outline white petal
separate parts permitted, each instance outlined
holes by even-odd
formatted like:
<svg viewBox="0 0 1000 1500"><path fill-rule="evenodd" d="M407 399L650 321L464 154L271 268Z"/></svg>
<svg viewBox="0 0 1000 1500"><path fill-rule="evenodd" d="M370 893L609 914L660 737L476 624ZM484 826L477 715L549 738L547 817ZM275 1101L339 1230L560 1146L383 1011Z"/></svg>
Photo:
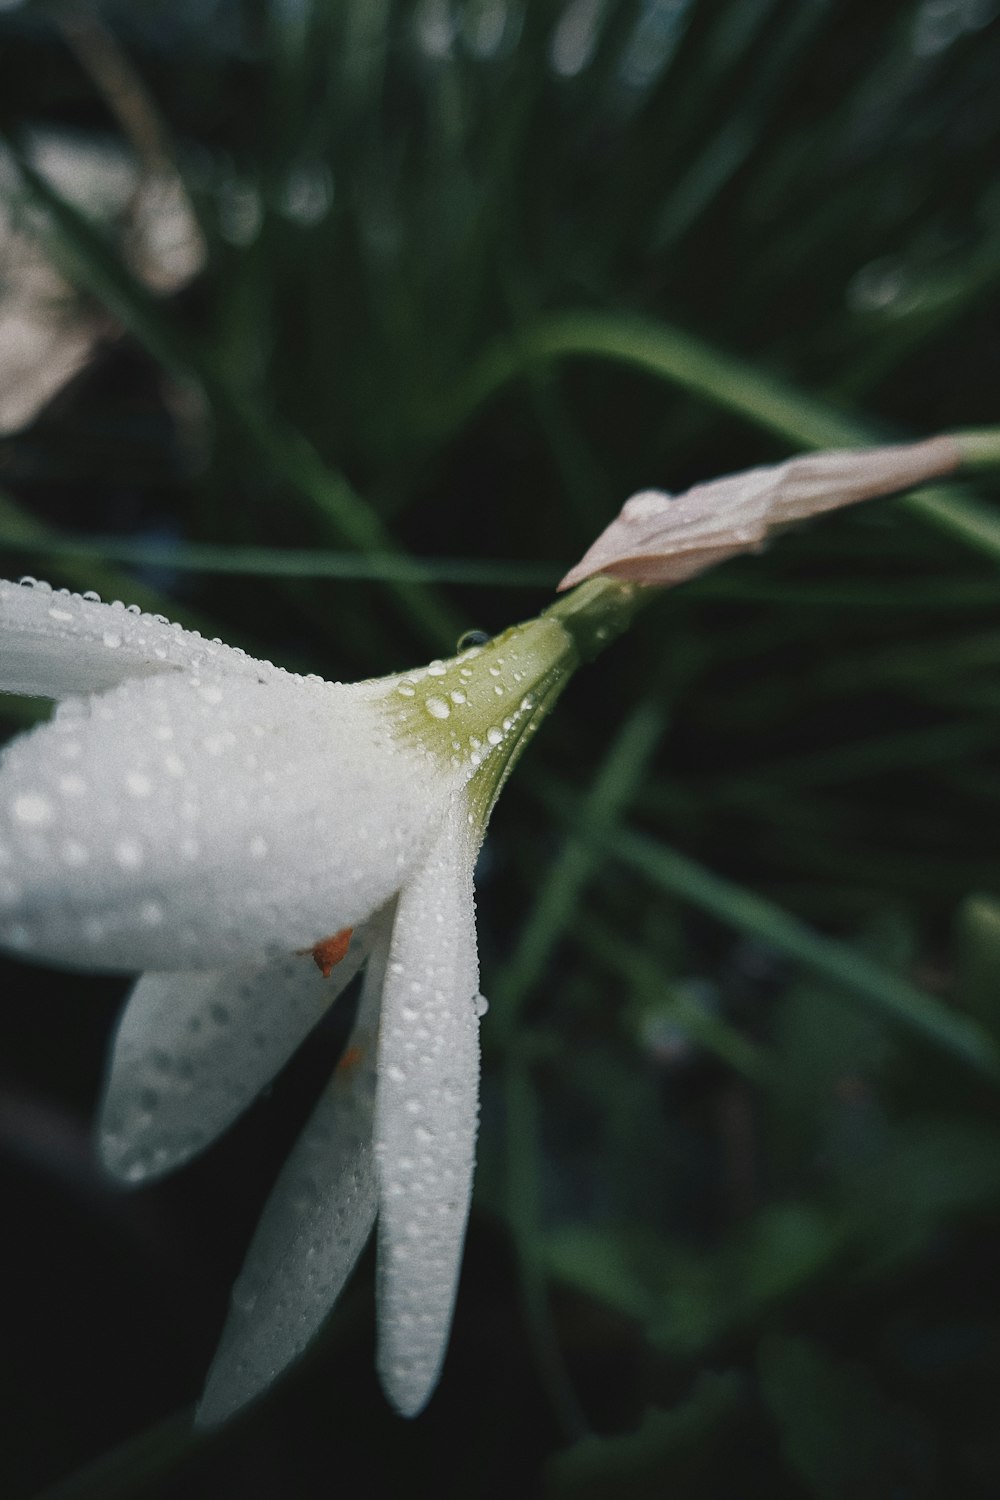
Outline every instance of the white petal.
<svg viewBox="0 0 1000 1500"><path fill-rule="evenodd" d="M52 721L13 741L0 760L0 942L25 954L79 967L130 970L208 969L262 961L312 945L345 927L357 927L392 896L429 847L448 787L445 770L418 750L395 742L370 688L278 679L265 683L177 674L129 681L97 698L62 703Z"/></svg>
<svg viewBox="0 0 1000 1500"><path fill-rule="evenodd" d="M472 875L478 841L468 823L464 798L456 795L440 837L424 865L400 895L383 998L375 1136L380 1185L378 1246L379 1374L388 1398L403 1415L413 1416L425 1405L437 1382L450 1327L471 1195L478 1108L479 1053L477 1008L478 972Z"/></svg>
<svg viewBox="0 0 1000 1500"><path fill-rule="evenodd" d="M267 965L190 973L148 973L139 980L128 1001L116 1035L101 1114L100 1145L104 1165L115 1175L135 1184L165 1174L208 1145L252 1102L358 971L370 952L370 932L364 928L353 935L347 955L325 980L309 955L292 955Z"/></svg>
<svg viewBox="0 0 1000 1500"><path fill-rule="evenodd" d="M257 680L283 675L272 664L255 661L244 653L147 614L69 594L53 592L47 585L24 586L0 580L0 691L55 698L103 691L129 678L180 669L199 670Z"/></svg>
<svg viewBox="0 0 1000 1500"><path fill-rule="evenodd" d="M376 1212L376 1186L371 1144L378 1010L387 954L387 925L384 921L366 974L357 1020L340 1064L280 1176L268 1202L233 1293L231 1309L198 1414L199 1424L213 1426L260 1392L306 1347L331 1309L369 1236Z"/></svg>

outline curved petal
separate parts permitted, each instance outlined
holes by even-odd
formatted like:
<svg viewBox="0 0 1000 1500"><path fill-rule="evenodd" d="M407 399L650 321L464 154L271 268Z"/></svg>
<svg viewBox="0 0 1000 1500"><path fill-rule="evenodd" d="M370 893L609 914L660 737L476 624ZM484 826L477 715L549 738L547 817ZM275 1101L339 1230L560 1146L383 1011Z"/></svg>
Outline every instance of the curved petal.
<svg viewBox="0 0 1000 1500"><path fill-rule="evenodd" d="M282 1066L362 966L370 950L370 925L353 936L347 955L325 980L309 955L290 955L271 964L194 973L146 973L136 984L127 1003L114 1042L98 1129L103 1163L112 1174L134 1184L166 1174L211 1143L245 1109Z"/></svg>
<svg viewBox="0 0 1000 1500"><path fill-rule="evenodd" d="M376 1186L371 1140L379 1001L387 956L388 923L384 919L367 969L357 1019L341 1062L282 1172L266 1206L233 1294L230 1312L198 1413L199 1425L215 1425L258 1394L307 1346L331 1309L370 1234L376 1211Z"/></svg>
<svg viewBox="0 0 1000 1500"><path fill-rule="evenodd" d="M263 961L314 944L344 927L356 927L387 901L427 851L448 786L446 770L419 749L393 740L384 710L364 683L356 687L278 678L266 684L177 673L129 681L92 700L61 704L53 720L12 742L0 760L0 943L26 954L78 967L129 970L207 969Z"/></svg>
<svg viewBox="0 0 1000 1500"><path fill-rule="evenodd" d="M383 997L374 1144L379 1174L378 1289L378 1370L387 1397L404 1416L420 1412L437 1382L450 1327L471 1194L478 1107L479 1052L477 1007L478 973L472 876L478 841L468 819L464 797L456 796L430 856L400 895Z"/></svg>
<svg viewBox="0 0 1000 1500"><path fill-rule="evenodd" d="M103 691L128 679L179 669L208 670L216 674L263 681L286 675L268 662L260 662L237 650L120 603L107 604L35 583L32 587L0 580L0 691L55 698Z"/></svg>

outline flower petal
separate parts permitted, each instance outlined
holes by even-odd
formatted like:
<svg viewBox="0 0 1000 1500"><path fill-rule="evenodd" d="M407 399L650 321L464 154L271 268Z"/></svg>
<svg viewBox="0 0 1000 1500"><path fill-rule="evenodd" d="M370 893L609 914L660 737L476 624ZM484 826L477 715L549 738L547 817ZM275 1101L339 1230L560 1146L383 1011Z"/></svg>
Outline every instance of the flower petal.
<svg viewBox="0 0 1000 1500"><path fill-rule="evenodd" d="M426 852L449 784L447 771L415 747L396 743L371 688L278 678L266 683L176 673L131 680L92 700L73 699L59 706L52 721L13 741L0 760L0 945L76 967L133 970L207 969L267 960L315 944L344 927L356 927L387 901Z"/></svg>
<svg viewBox="0 0 1000 1500"><path fill-rule="evenodd" d="M193 973L147 973L136 983L121 1019L113 1048L100 1122L100 1145L103 1162L112 1174L133 1183L151 1180L175 1168L213 1141L258 1095L358 971L370 952L370 930L355 932L346 956L325 980L308 954L288 956L270 964Z"/></svg>
<svg viewBox="0 0 1000 1500"><path fill-rule="evenodd" d="M256 661L243 652L200 637L162 619L118 604L109 604L54 590L44 584L20 585L0 580L0 691L55 698L103 691L129 678L180 669L204 670L258 680L284 675L270 663Z"/></svg>
<svg viewBox="0 0 1000 1500"><path fill-rule="evenodd" d="M197 1416L200 1425L215 1425L258 1394L306 1347L331 1309L370 1234L376 1211L376 1182L371 1146L378 1012L388 950L388 922L381 917L365 979L357 1019L341 1062L282 1172L266 1206L233 1294L231 1309Z"/></svg>
<svg viewBox="0 0 1000 1500"><path fill-rule="evenodd" d="M400 895L383 998L375 1137L380 1184L378 1245L379 1375L388 1398L404 1416L421 1411L437 1382L450 1327L471 1194L478 1107L479 1050L477 1009L478 973L472 876L478 840L468 822L464 797L456 796L431 855Z"/></svg>

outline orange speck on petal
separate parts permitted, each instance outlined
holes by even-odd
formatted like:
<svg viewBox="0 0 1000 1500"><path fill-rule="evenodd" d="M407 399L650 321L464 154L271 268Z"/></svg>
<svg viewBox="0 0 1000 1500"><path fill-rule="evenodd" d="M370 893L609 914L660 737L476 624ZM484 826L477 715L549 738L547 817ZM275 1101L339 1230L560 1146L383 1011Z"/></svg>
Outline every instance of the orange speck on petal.
<svg viewBox="0 0 1000 1500"><path fill-rule="evenodd" d="M354 1069L363 1059L363 1049L356 1045L347 1048L336 1065L336 1072L348 1072Z"/></svg>
<svg viewBox="0 0 1000 1500"><path fill-rule="evenodd" d="M328 978L333 968L342 961L348 951L353 932L353 928L345 928L315 944L310 951L312 956L324 979Z"/></svg>

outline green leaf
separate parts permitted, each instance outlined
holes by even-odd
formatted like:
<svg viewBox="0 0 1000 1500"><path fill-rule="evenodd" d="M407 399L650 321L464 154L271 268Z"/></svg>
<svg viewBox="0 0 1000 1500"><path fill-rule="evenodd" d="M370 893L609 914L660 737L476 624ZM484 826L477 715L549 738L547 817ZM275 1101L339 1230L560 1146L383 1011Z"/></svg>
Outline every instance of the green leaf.
<svg viewBox="0 0 1000 1500"><path fill-rule="evenodd" d="M833 1359L816 1344L801 1338L770 1336L762 1342L757 1359L761 1393L780 1430L783 1454L790 1468L804 1481L809 1494L820 1500L882 1500L893 1494L926 1495L929 1473L909 1472L913 1426L905 1413L896 1412L862 1366Z"/></svg>

